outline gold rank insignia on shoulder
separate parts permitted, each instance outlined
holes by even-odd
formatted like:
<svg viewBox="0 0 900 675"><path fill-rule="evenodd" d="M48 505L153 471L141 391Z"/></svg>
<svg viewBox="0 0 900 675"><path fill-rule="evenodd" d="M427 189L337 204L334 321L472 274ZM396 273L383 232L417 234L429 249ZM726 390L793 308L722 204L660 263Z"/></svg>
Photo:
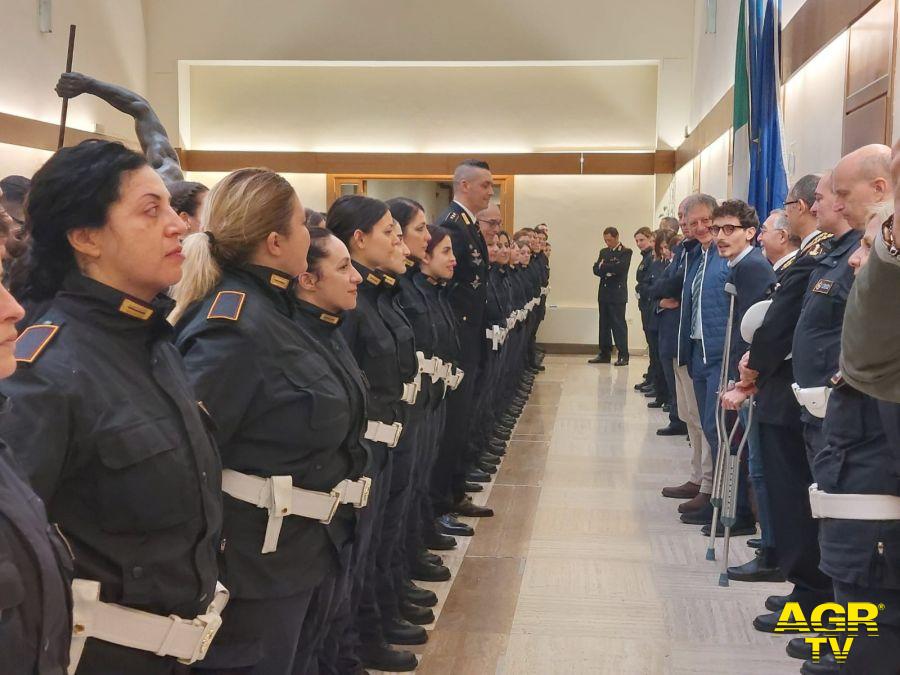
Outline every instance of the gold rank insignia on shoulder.
<svg viewBox="0 0 900 675"><path fill-rule="evenodd" d="M392 287L394 286L396 282L395 278L389 275L385 274L382 278L385 284Z"/></svg>
<svg viewBox="0 0 900 675"><path fill-rule="evenodd" d="M369 273L366 278L369 283L376 286L381 284L382 279L373 273Z"/></svg>
<svg viewBox="0 0 900 675"><path fill-rule="evenodd" d="M290 285L290 279L281 275L273 273L270 277L270 284L278 288L283 289L287 289Z"/></svg>
<svg viewBox="0 0 900 675"><path fill-rule="evenodd" d="M472 223L471 219L470 218L467 213L464 212L460 214L463 220L466 225L471 225Z"/></svg>
<svg viewBox="0 0 900 675"><path fill-rule="evenodd" d="M813 292L828 295L834 287L834 281L826 279L822 279L817 281L813 289Z"/></svg>
<svg viewBox="0 0 900 675"><path fill-rule="evenodd" d="M119 307L119 312L131 317L146 321L153 315L154 311L152 307L149 307L131 299L125 297Z"/></svg>
<svg viewBox="0 0 900 675"><path fill-rule="evenodd" d="M408 258L406 259L405 259L404 263L407 268L411 268L415 265L414 261Z"/></svg>
<svg viewBox="0 0 900 675"><path fill-rule="evenodd" d="M318 316L319 320L332 325L337 325L340 321L340 317L336 316L332 314L323 312Z"/></svg>
<svg viewBox="0 0 900 675"><path fill-rule="evenodd" d="M822 254L824 250L823 246L819 242L811 246L807 251L807 255L814 257L818 256Z"/></svg>
<svg viewBox="0 0 900 675"><path fill-rule="evenodd" d="M16 341L14 349L14 356L17 362L24 363L34 363L40 355L53 339L59 330L59 326L54 324L37 324L29 327L22 332Z"/></svg>
<svg viewBox="0 0 900 675"><path fill-rule="evenodd" d="M213 302L207 315L207 319L224 319L237 321L240 315L246 297L245 293L237 291L220 291Z"/></svg>

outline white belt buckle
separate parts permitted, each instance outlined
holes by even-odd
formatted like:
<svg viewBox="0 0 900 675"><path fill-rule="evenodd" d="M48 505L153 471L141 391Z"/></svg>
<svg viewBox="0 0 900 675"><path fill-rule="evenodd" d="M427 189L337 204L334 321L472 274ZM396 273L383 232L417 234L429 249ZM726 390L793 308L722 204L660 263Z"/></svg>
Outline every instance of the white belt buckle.
<svg viewBox="0 0 900 675"><path fill-rule="evenodd" d="M826 414L828 400L832 391L830 387L801 388L797 383L792 383L792 390L799 404L805 408L810 414L820 419L824 418Z"/></svg>
<svg viewBox="0 0 900 675"><path fill-rule="evenodd" d="M354 502L354 506L357 508L363 508L367 506L372 482L371 478L367 476L361 476L357 482L362 484L362 493L358 502Z"/></svg>
<svg viewBox="0 0 900 675"><path fill-rule="evenodd" d="M211 644L222 624L222 619L220 615L216 613L207 613L196 617L192 622L194 626L203 626L203 631L199 639L191 657L187 659L177 659L181 663L189 665L197 661L204 659Z"/></svg>
<svg viewBox="0 0 900 675"><path fill-rule="evenodd" d="M332 501L329 513L325 518L319 519L319 522L326 525L330 524L341 502L341 496L339 490L333 488L330 492L330 496L332 497Z"/></svg>
<svg viewBox="0 0 900 675"><path fill-rule="evenodd" d="M408 382L403 384L403 390L402 401L410 405L414 404L418 396L419 390L417 383L413 382Z"/></svg>
<svg viewBox="0 0 900 675"><path fill-rule="evenodd" d="M396 447L402 434L403 426L401 422L395 422L388 426L393 427L394 432L393 437L387 444L390 448Z"/></svg>

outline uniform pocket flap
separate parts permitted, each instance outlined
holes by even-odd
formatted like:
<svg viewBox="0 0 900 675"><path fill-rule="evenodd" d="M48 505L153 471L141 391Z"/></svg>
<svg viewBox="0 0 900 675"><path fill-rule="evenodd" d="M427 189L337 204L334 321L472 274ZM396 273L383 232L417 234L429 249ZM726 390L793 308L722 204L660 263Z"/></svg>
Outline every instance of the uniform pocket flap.
<svg viewBox="0 0 900 675"><path fill-rule="evenodd" d="M172 450L176 447L176 435L170 420L160 420L153 422L142 423L105 432L98 442L98 454L102 463L110 469L122 469L136 464L156 455Z"/></svg>
<svg viewBox="0 0 900 675"><path fill-rule="evenodd" d="M307 389L316 382L320 380L328 375L328 367L318 358L313 358L307 355L307 357L297 361L289 366L284 371L285 376L291 384L300 389Z"/></svg>

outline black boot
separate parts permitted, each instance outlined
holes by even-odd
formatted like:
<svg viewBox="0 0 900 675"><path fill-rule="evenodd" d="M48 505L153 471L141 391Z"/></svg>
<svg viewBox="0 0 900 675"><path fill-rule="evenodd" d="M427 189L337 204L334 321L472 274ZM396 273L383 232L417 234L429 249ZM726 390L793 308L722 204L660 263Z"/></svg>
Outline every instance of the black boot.
<svg viewBox="0 0 900 675"><path fill-rule="evenodd" d="M403 584L401 591L401 598L422 607L434 607L437 603L437 597L434 592L417 586L412 581L408 581Z"/></svg>
<svg viewBox="0 0 900 675"><path fill-rule="evenodd" d="M775 562L774 550L770 548L761 548L756 550L756 556L744 565L728 567L727 574L729 580L751 582L784 582L785 578Z"/></svg>
<svg viewBox="0 0 900 675"><path fill-rule="evenodd" d="M427 607L423 607L405 600L400 602L400 613L403 619L414 625L425 625L433 623L435 619L433 611Z"/></svg>
<svg viewBox="0 0 900 675"><path fill-rule="evenodd" d="M457 543L453 536L449 536L435 531L424 534L424 543L427 548L434 550L452 550L456 548Z"/></svg>
<svg viewBox="0 0 900 675"><path fill-rule="evenodd" d="M411 566L410 573L413 580L431 582L440 582L447 581L451 578L451 574L448 568L442 565L434 565L421 560L417 560Z"/></svg>
<svg viewBox="0 0 900 675"><path fill-rule="evenodd" d="M373 645L360 645L357 652L364 666L369 669L390 672L408 672L413 671L419 666L415 655L410 652L391 649L387 644Z"/></svg>
<svg viewBox="0 0 900 675"><path fill-rule="evenodd" d="M607 364L611 363L611 356L609 353L601 352L595 357L587 361L590 364Z"/></svg>
<svg viewBox="0 0 900 675"><path fill-rule="evenodd" d="M447 534L453 536L473 536L474 532L473 528L466 524L458 521L455 517L450 514L446 514L439 517L436 522L437 531L443 534Z"/></svg>
<svg viewBox="0 0 900 675"><path fill-rule="evenodd" d="M424 628L410 623L402 619L396 619L388 622L383 626L383 634L387 643L399 645L420 645L427 643L427 632Z"/></svg>

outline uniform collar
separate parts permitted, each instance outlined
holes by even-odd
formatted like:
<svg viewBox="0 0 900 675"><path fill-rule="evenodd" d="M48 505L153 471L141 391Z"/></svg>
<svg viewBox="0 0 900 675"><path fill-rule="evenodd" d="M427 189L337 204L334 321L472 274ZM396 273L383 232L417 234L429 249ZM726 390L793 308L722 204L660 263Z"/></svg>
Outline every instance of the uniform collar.
<svg viewBox="0 0 900 675"><path fill-rule="evenodd" d="M375 270L371 269L352 259L352 264L362 277L362 282L358 288L359 292L366 297L373 299L377 297L382 288L382 276Z"/></svg>
<svg viewBox="0 0 900 675"><path fill-rule="evenodd" d="M802 239L800 249L801 250L805 249L810 242L816 237L822 233L818 229L812 230L812 232Z"/></svg>
<svg viewBox="0 0 900 675"><path fill-rule="evenodd" d="M88 313L100 324L110 328L125 330L137 329L152 332L161 332L169 329L166 318L175 306L174 300L161 293L149 303L86 276L78 272L71 272L65 278L58 297L64 302L69 299L75 299L88 305Z"/></svg>
<svg viewBox="0 0 900 675"><path fill-rule="evenodd" d="M454 199L453 203L458 205L471 221L470 225L477 225L477 219L475 215L465 206L459 201Z"/></svg>
<svg viewBox="0 0 900 675"><path fill-rule="evenodd" d="M337 328L341 323L343 319L342 315L328 312L306 301L297 298L295 299L296 305L300 311L301 315L312 317L316 322L317 325L331 329Z"/></svg>
<svg viewBox="0 0 900 675"><path fill-rule="evenodd" d="M778 260L773 264L773 269L777 271L784 265L789 261L796 257L799 251L795 250L789 253Z"/></svg>
<svg viewBox="0 0 900 675"><path fill-rule="evenodd" d="M241 266L241 268L276 291L288 292L292 297L294 288L297 282L296 277L292 277L282 271L269 267L247 263Z"/></svg>
<svg viewBox="0 0 900 675"><path fill-rule="evenodd" d="M843 254L850 248L856 244L862 239L863 233L857 230L852 229L838 237L832 238L832 247L830 252L830 256L838 256Z"/></svg>

